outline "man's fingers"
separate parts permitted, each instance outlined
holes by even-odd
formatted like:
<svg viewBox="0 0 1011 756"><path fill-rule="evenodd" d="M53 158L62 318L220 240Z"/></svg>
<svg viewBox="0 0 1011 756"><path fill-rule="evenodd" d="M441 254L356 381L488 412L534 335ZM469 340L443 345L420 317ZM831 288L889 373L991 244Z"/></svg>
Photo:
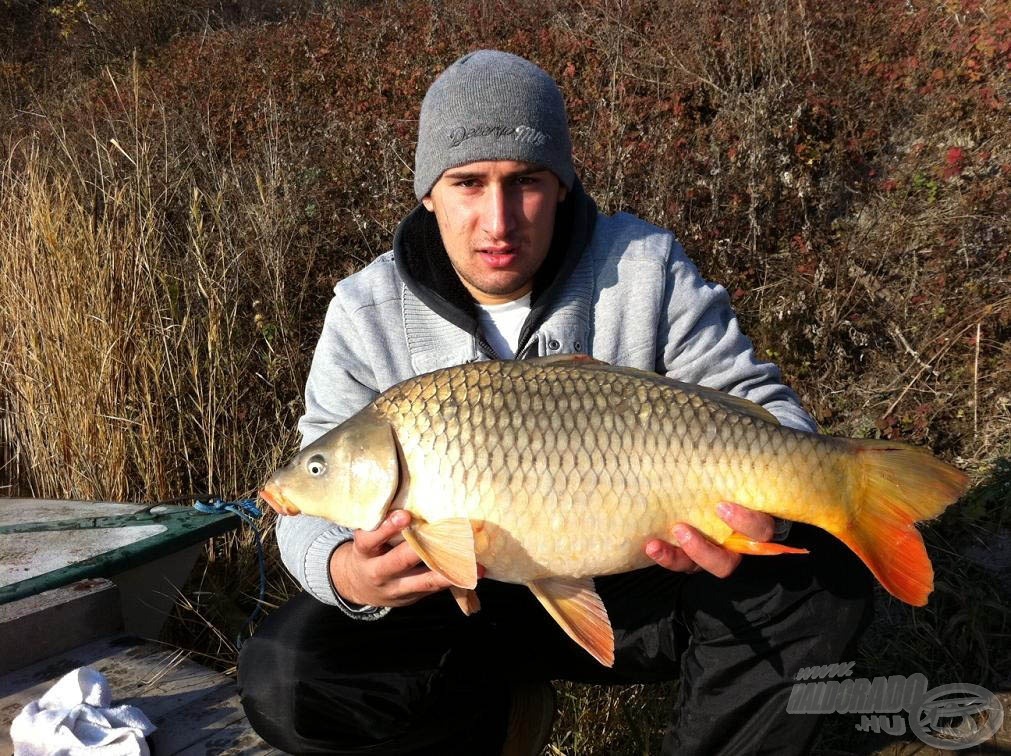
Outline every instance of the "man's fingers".
<svg viewBox="0 0 1011 756"><path fill-rule="evenodd" d="M659 565L676 572L691 572L698 571L697 565L685 554L683 550L659 539L651 539L645 546L646 554Z"/></svg>
<svg viewBox="0 0 1011 756"><path fill-rule="evenodd" d="M374 531L354 530L354 538L355 548L364 556L376 556L385 552L387 543L390 539L410 524L411 516L409 512L398 509L390 513Z"/></svg>
<svg viewBox="0 0 1011 756"><path fill-rule="evenodd" d="M405 541L394 547L384 554L377 558L377 568L381 578L387 580L398 577L418 566L427 569L420 558L410 545Z"/></svg>
<svg viewBox="0 0 1011 756"><path fill-rule="evenodd" d="M397 592L403 596L412 595L421 596L449 588L452 584L448 579L433 571L427 569L422 572L405 576L398 581Z"/></svg>
<svg viewBox="0 0 1011 756"><path fill-rule="evenodd" d="M741 560L741 556L712 542L696 529L684 524L679 524L674 527L674 535L685 555L698 566L718 577L727 577L735 570Z"/></svg>
<svg viewBox="0 0 1011 756"><path fill-rule="evenodd" d="M764 513L755 511L731 502L722 502L717 505L717 512L723 520L731 526L733 530L759 542L767 542L772 540L775 528L775 522L772 516Z"/></svg>
<svg viewBox="0 0 1011 756"><path fill-rule="evenodd" d="M410 513L403 510L393 510L374 531L355 530L351 553L353 559L344 559L345 566L340 574L351 573L353 579L341 579L339 589L345 597L356 596L362 597L355 603L367 603L379 606L402 606L410 604L427 595L450 587L450 581L429 569L410 545L399 537L400 532L410 525L412 520ZM478 565L479 578L485 569ZM357 566L349 570L348 564Z"/></svg>

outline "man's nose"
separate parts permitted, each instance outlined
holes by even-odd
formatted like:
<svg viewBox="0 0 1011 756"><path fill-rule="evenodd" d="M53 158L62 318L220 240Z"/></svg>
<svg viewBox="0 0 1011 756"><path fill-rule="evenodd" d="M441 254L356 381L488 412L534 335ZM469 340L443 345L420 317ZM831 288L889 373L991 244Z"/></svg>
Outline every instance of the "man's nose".
<svg viewBox="0 0 1011 756"><path fill-rule="evenodd" d="M513 228L515 216L512 206L512 199L507 188L500 185L490 184L485 191L483 213L483 229L491 238L500 239L506 238Z"/></svg>

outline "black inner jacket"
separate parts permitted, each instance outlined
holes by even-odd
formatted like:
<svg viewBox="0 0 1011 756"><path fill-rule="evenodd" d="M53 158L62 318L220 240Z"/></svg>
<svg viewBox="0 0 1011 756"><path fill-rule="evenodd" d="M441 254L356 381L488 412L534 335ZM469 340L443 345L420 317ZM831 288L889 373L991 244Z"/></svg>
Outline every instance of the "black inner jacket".
<svg viewBox="0 0 1011 756"><path fill-rule="evenodd" d="M394 238L394 256L398 272L411 292L424 304L441 316L477 338L481 349L491 358L498 357L479 329L476 303L453 268L442 241L435 215L420 204L400 223ZM562 285L574 269L591 238L596 217L596 206L577 180L557 209L551 245L545 261L535 275L531 299L531 310L522 327L516 357L522 356L530 336L538 327Z"/></svg>

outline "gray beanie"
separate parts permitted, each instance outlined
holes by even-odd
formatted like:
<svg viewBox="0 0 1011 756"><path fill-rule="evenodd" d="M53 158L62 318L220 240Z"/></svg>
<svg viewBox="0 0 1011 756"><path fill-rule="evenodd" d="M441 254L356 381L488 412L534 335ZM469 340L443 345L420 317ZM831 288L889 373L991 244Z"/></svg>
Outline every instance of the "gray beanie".
<svg viewBox="0 0 1011 756"><path fill-rule="evenodd" d="M414 186L417 199L423 199L446 170L472 162L486 160L513 160L534 163L551 170L567 188L571 189L575 179L571 156L571 144L563 98L554 80L542 68L516 55L492 50L480 50L463 56L446 69L430 87L422 103L416 153Z"/></svg>

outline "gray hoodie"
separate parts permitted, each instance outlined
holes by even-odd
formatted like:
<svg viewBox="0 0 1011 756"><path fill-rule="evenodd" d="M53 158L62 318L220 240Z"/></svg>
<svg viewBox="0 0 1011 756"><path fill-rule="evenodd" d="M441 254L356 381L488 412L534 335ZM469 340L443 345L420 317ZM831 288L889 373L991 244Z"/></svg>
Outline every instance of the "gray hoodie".
<svg viewBox="0 0 1011 756"><path fill-rule="evenodd" d="M815 432L815 424L773 364L757 360L750 340L741 332L725 288L705 281L672 234L628 214L597 215L592 203L578 186L559 214L549 263L549 279L535 283L532 312L521 336L518 358L582 352L609 363L658 372L676 379L719 389L763 405L786 426ZM383 391L406 378L448 366L495 357L478 330L467 297L448 265L431 214L419 206L401 225L393 249L336 285L305 387L306 410L299 422L303 447L359 410ZM335 548L351 538L351 531L319 518L304 515L280 519L276 532L283 562L301 585L316 598L363 619L375 619L389 610L349 605L335 591L329 577L329 558Z"/></svg>

